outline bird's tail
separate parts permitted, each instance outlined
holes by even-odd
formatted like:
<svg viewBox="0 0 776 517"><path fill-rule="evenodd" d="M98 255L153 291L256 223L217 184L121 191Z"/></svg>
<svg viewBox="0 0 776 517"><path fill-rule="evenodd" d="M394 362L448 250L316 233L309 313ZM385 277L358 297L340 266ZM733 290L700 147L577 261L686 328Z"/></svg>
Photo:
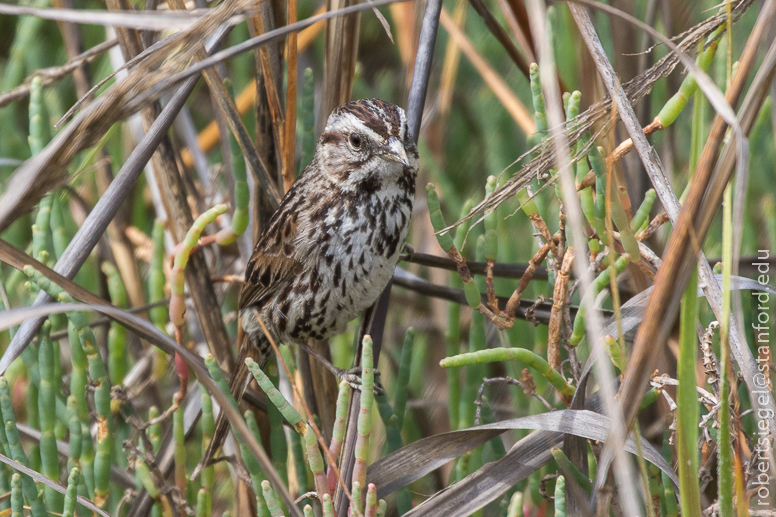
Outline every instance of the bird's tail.
<svg viewBox="0 0 776 517"><path fill-rule="evenodd" d="M235 373L230 377L229 388L231 393L239 407L246 389L250 372L245 364L246 359L250 357L260 365L261 369L265 367L269 358L265 352L267 347L262 347L263 343L256 343L252 338L247 338L245 345L241 348L235 368ZM217 420L215 430L206 452L192 475L192 479L196 477L202 469L206 466L215 453L223 444L229 432L229 422L222 410Z"/></svg>

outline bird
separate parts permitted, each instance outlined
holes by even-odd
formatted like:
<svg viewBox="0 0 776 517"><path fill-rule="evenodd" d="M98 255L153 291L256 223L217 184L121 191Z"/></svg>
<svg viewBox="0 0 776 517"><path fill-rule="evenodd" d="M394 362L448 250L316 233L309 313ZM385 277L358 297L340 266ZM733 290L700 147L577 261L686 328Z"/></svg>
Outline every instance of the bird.
<svg viewBox="0 0 776 517"><path fill-rule="evenodd" d="M238 305L242 329L247 337L229 386L239 403L249 375L244 359L251 356L263 370L273 355L272 347L261 325L260 320L276 343L304 345L309 339L323 340L344 331L348 323L373 304L391 279L407 236L414 200L419 155L416 146L408 131L406 113L398 106L376 98L347 102L333 110L317 143L315 155L282 199L256 243L246 269ZM211 445L217 448L226 436L226 419L220 419Z"/></svg>

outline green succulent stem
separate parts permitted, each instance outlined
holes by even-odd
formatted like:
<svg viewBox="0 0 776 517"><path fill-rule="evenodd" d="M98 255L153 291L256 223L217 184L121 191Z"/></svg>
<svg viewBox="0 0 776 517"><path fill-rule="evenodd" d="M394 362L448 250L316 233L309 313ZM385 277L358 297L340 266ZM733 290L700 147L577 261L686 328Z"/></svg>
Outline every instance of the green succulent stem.
<svg viewBox="0 0 776 517"><path fill-rule="evenodd" d="M555 517L566 517L566 505L565 482L565 478L562 476L558 476L556 480L555 488L554 513Z"/></svg>
<svg viewBox="0 0 776 517"><path fill-rule="evenodd" d="M333 504L332 500L330 495L325 494L322 498L323 517L334 517Z"/></svg>
<svg viewBox="0 0 776 517"><path fill-rule="evenodd" d="M577 346L581 341L585 334L586 324L587 301L583 298L574 321L572 333L569 339L570 346ZM586 298L594 299L602 289L606 288L610 282L610 268L607 268L599 274L591 284L584 296ZM630 255L624 253L615 261L614 268L617 274L622 273L630 262Z"/></svg>
<svg viewBox="0 0 776 517"><path fill-rule="evenodd" d="M4 376L0 378L0 404L7 443L12 459L25 466L29 466L28 459L22 447L19 433L16 424L16 420L11 401L8 382ZM39 497L37 488L34 481L26 475L21 480L23 494L31 509L33 517L47 517L47 512L44 501Z"/></svg>
<svg viewBox="0 0 776 517"><path fill-rule="evenodd" d="M271 486L269 481L263 481L261 485L262 489L263 496L265 500L270 513L270 517L284 517L284 514L276 498L274 491Z"/></svg>
<svg viewBox="0 0 776 517"><path fill-rule="evenodd" d="M22 484L22 479L20 474L14 473L11 479L11 517L23 517L24 503L24 498Z"/></svg>
<svg viewBox="0 0 776 517"><path fill-rule="evenodd" d="M47 319L42 326L39 335L38 358L38 364L40 371L40 383L38 391L38 412L41 435L40 440L40 450L42 473L51 480L59 481L59 464L55 433L56 415L56 399L60 380L55 375L55 362L59 358L54 356L54 348L50 336L51 323ZM53 511L57 511L62 508L64 500L63 495L48 486L44 488L46 507Z"/></svg>
<svg viewBox="0 0 776 517"><path fill-rule="evenodd" d="M461 352L461 305L451 302L448 306L448 327L445 335L446 345L446 356L453 356ZM451 430L457 430L460 420L460 392L461 386L460 375L458 371L451 370L447 372L448 399L448 412ZM455 229L454 244L456 249L463 250L465 238L470 228L470 221L466 220ZM450 284L452 288L461 289L463 285L460 275L454 273L450 274ZM473 200L466 200L461 212L462 219L470 212L474 205ZM402 353L402 360L398 376L401 378L403 374L409 375L409 368L404 371L404 347ZM397 406L401 380L397 380L397 398L394 411L400 410ZM400 430L403 422L403 417L399 423ZM405 411L401 410L401 418Z"/></svg>
<svg viewBox="0 0 776 517"><path fill-rule="evenodd" d="M548 130L548 126L545 101L541 87L541 82L539 76L539 69L537 63L531 63L529 70L530 87L534 111L534 115L536 127L536 132L540 137L542 141Z"/></svg>
<svg viewBox="0 0 776 517"><path fill-rule="evenodd" d="M211 223L219 216L228 211L228 205L220 204L206 211L197 218L178 247L175 257L170 279L171 289L171 297L169 309L170 318L176 326L182 326L184 321L185 309L184 295L185 291L185 281L184 272L190 256L206 226Z"/></svg>
<svg viewBox="0 0 776 517"><path fill-rule="evenodd" d="M363 515L362 502L362 491L360 482L354 480L352 484L351 496L350 513L351 516Z"/></svg>
<svg viewBox="0 0 776 517"><path fill-rule="evenodd" d="M150 263L147 283L150 303L156 303L162 301L165 297L165 290L166 276L164 270L165 251L164 228L162 221L155 220L152 233L153 250ZM168 307L162 303L149 310L149 315L152 322L161 332L166 332L166 325L168 321ZM155 378L160 379L165 375L167 355L161 348L156 347L153 370Z"/></svg>
<svg viewBox="0 0 776 517"><path fill-rule="evenodd" d="M523 494L520 492L515 492L511 497L507 512L507 517L524 517L523 508Z"/></svg>
<svg viewBox="0 0 776 517"><path fill-rule="evenodd" d="M449 231L445 230L446 226L442 212L438 195L434 184L430 183L426 187L427 202L429 210L432 226L439 244L445 252L449 252L454 247L454 243Z"/></svg>
<svg viewBox="0 0 776 517"><path fill-rule="evenodd" d="M370 336L364 336L362 346L361 368L362 372L360 405L357 423L357 435L355 449L355 463L353 470L354 487L357 480L363 487L366 483L367 464L369 457L369 439L372 428L372 411L374 400L374 371L373 344Z"/></svg>
<svg viewBox="0 0 776 517"><path fill-rule="evenodd" d="M664 127L671 125L678 117L681 113L686 105L689 99L697 91L698 86L693 74L688 74L683 81L678 91L666 102L655 119ZM709 36L706 48L700 52L696 58L696 65L703 70L706 70L712 61L718 47L719 40L718 37L724 30L724 25Z"/></svg>
<svg viewBox="0 0 776 517"><path fill-rule="evenodd" d="M80 479L80 470L76 467L72 467L68 476L66 493L64 497L64 503L62 517L73 517L75 514L75 506L77 498L77 490Z"/></svg>
<svg viewBox="0 0 776 517"><path fill-rule="evenodd" d="M270 510L263 494L262 483L267 480L265 475L257 461L250 452L242 441L240 441L240 449L243 460L250 476L253 489L256 496L257 510L258 517L266 517L270 515ZM244 417L249 428L256 439L260 444L261 439L256 420L254 414L250 411L245 411Z"/></svg>
<svg viewBox="0 0 776 517"><path fill-rule="evenodd" d="M112 382L118 385L123 384L129 365L126 349L126 330L124 326L112 321L108 336L108 347L109 375ZM125 310L128 306L128 298L125 286L118 271L114 265L108 262L103 262L102 269L106 276L108 285L108 289L112 304Z"/></svg>
<svg viewBox="0 0 776 517"><path fill-rule="evenodd" d="M212 399L206 391L202 390L201 396L202 408L201 426L202 432L202 444L201 449L203 457L207 451L215 431L215 422ZM203 468L201 476L201 491L205 491L202 502L205 511L205 515L209 516L212 508L212 494L215 478L215 466L211 465Z"/></svg>
<svg viewBox="0 0 776 517"><path fill-rule="evenodd" d="M543 376L561 393L565 395L574 395L574 386L569 385L560 373L550 367L546 360L532 351L520 348L506 348L501 347L462 354L452 357L448 357L440 361L440 366L444 368L459 367L486 363L515 360L525 363Z"/></svg>
<svg viewBox="0 0 776 517"><path fill-rule="evenodd" d="M330 453L335 460L338 459L345 436L349 406L349 402L350 388L347 381L341 381L339 385L337 401L335 407L335 419L332 432L332 439L329 448Z"/></svg>
<svg viewBox="0 0 776 517"><path fill-rule="evenodd" d="M656 191L653 189L649 189L645 194L644 199L631 220L631 230L635 235L649 220L649 215L655 200L656 200Z"/></svg>
<svg viewBox="0 0 776 517"><path fill-rule="evenodd" d="M249 370L256 380L260 387L274 405L288 422L295 427L300 424L305 425L300 414L298 412L275 387L272 382L253 359L247 358L245 363Z"/></svg>
<svg viewBox="0 0 776 517"><path fill-rule="evenodd" d="M565 454L562 449L556 448L552 448L551 452L561 471L566 475L572 475L575 482L589 494L592 492L592 483L585 473L584 473L575 465L571 461Z"/></svg>

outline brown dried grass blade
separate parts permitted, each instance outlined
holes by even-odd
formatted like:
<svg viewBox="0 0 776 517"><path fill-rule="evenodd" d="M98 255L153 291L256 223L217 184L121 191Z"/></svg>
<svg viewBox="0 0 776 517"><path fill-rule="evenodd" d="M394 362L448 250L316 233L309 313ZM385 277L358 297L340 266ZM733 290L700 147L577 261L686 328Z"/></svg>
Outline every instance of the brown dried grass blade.
<svg viewBox="0 0 776 517"><path fill-rule="evenodd" d="M337 106L350 100L358 48L360 21L360 12L349 16L335 18L328 21L326 27L326 51L324 56L322 93L317 126L317 133L321 132L331 111ZM327 0L327 10L331 11L354 4L355 0Z"/></svg>
<svg viewBox="0 0 776 517"><path fill-rule="evenodd" d="M282 178L284 192L289 190L295 178L296 123L297 115L297 81L298 73L297 54L298 50L296 33L290 33L287 39L287 80L285 120L284 133ZM288 0L288 18L287 23L291 24L297 21L297 0Z"/></svg>
<svg viewBox="0 0 776 517"><path fill-rule="evenodd" d="M451 106L453 90L458 71L460 60L460 47L457 43L455 38L450 38L446 47L439 87L437 102L437 109L440 120L444 121L446 118ZM459 28L463 27L466 19L466 0L458 0L452 17L452 21L455 26ZM446 127L443 121L442 127Z"/></svg>
<svg viewBox="0 0 776 517"><path fill-rule="evenodd" d="M391 4L389 8L396 32L396 38L397 44L403 65L407 70L411 70L414 64L415 52L415 43L417 36L415 29L416 13L416 6L421 4L415 2L410 3L399 3Z"/></svg>
<svg viewBox="0 0 776 517"><path fill-rule="evenodd" d="M483 79L518 125L527 136L535 133L535 124L532 116L499 75L476 50L468 38L454 22L443 7L440 18L441 23L479 73Z"/></svg>
<svg viewBox="0 0 776 517"><path fill-rule="evenodd" d="M382 14L376 7L372 6L372 10L375 15L382 26L385 32L391 43L395 44L395 42L391 30L390 25L386 19Z"/></svg>
<svg viewBox="0 0 776 517"><path fill-rule="evenodd" d="M253 106L257 99L256 79L252 79L245 87L236 98L235 104L239 113L243 116ZM203 153L208 153L219 143L220 135L216 121L212 121L199 134L197 138L197 142ZM298 32L297 42L297 53L302 52L311 44L324 28L324 21L320 21ZM193 164L193 158L189 149L183 149L181 153L182 159L185 165L190 168ZM313 15L316 16L325 13L325 6L321 6Z"/></svg>
<svg viewBox="0 0 776 517"><path fill-rule="evenodd" d="M482 0L468 0L477 13L482 17L485 24L488 29L504 48L512 60L525 77L529 78L529 65L524 56L518 50L503 28L485 5Z"/></svg>

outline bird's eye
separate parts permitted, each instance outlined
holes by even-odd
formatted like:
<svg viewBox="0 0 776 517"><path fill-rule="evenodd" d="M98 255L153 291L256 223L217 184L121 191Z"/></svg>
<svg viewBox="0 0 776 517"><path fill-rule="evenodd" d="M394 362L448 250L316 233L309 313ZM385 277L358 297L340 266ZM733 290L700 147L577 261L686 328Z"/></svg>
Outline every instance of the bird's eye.
<svg viewBox="0 0 776 517"><path fill-rule="evenodd" d="M357 149L361 147L362 141L361 137L359 134L355 133L351 133L349 137L350 144L351 144L353 148Z"/></svg>

